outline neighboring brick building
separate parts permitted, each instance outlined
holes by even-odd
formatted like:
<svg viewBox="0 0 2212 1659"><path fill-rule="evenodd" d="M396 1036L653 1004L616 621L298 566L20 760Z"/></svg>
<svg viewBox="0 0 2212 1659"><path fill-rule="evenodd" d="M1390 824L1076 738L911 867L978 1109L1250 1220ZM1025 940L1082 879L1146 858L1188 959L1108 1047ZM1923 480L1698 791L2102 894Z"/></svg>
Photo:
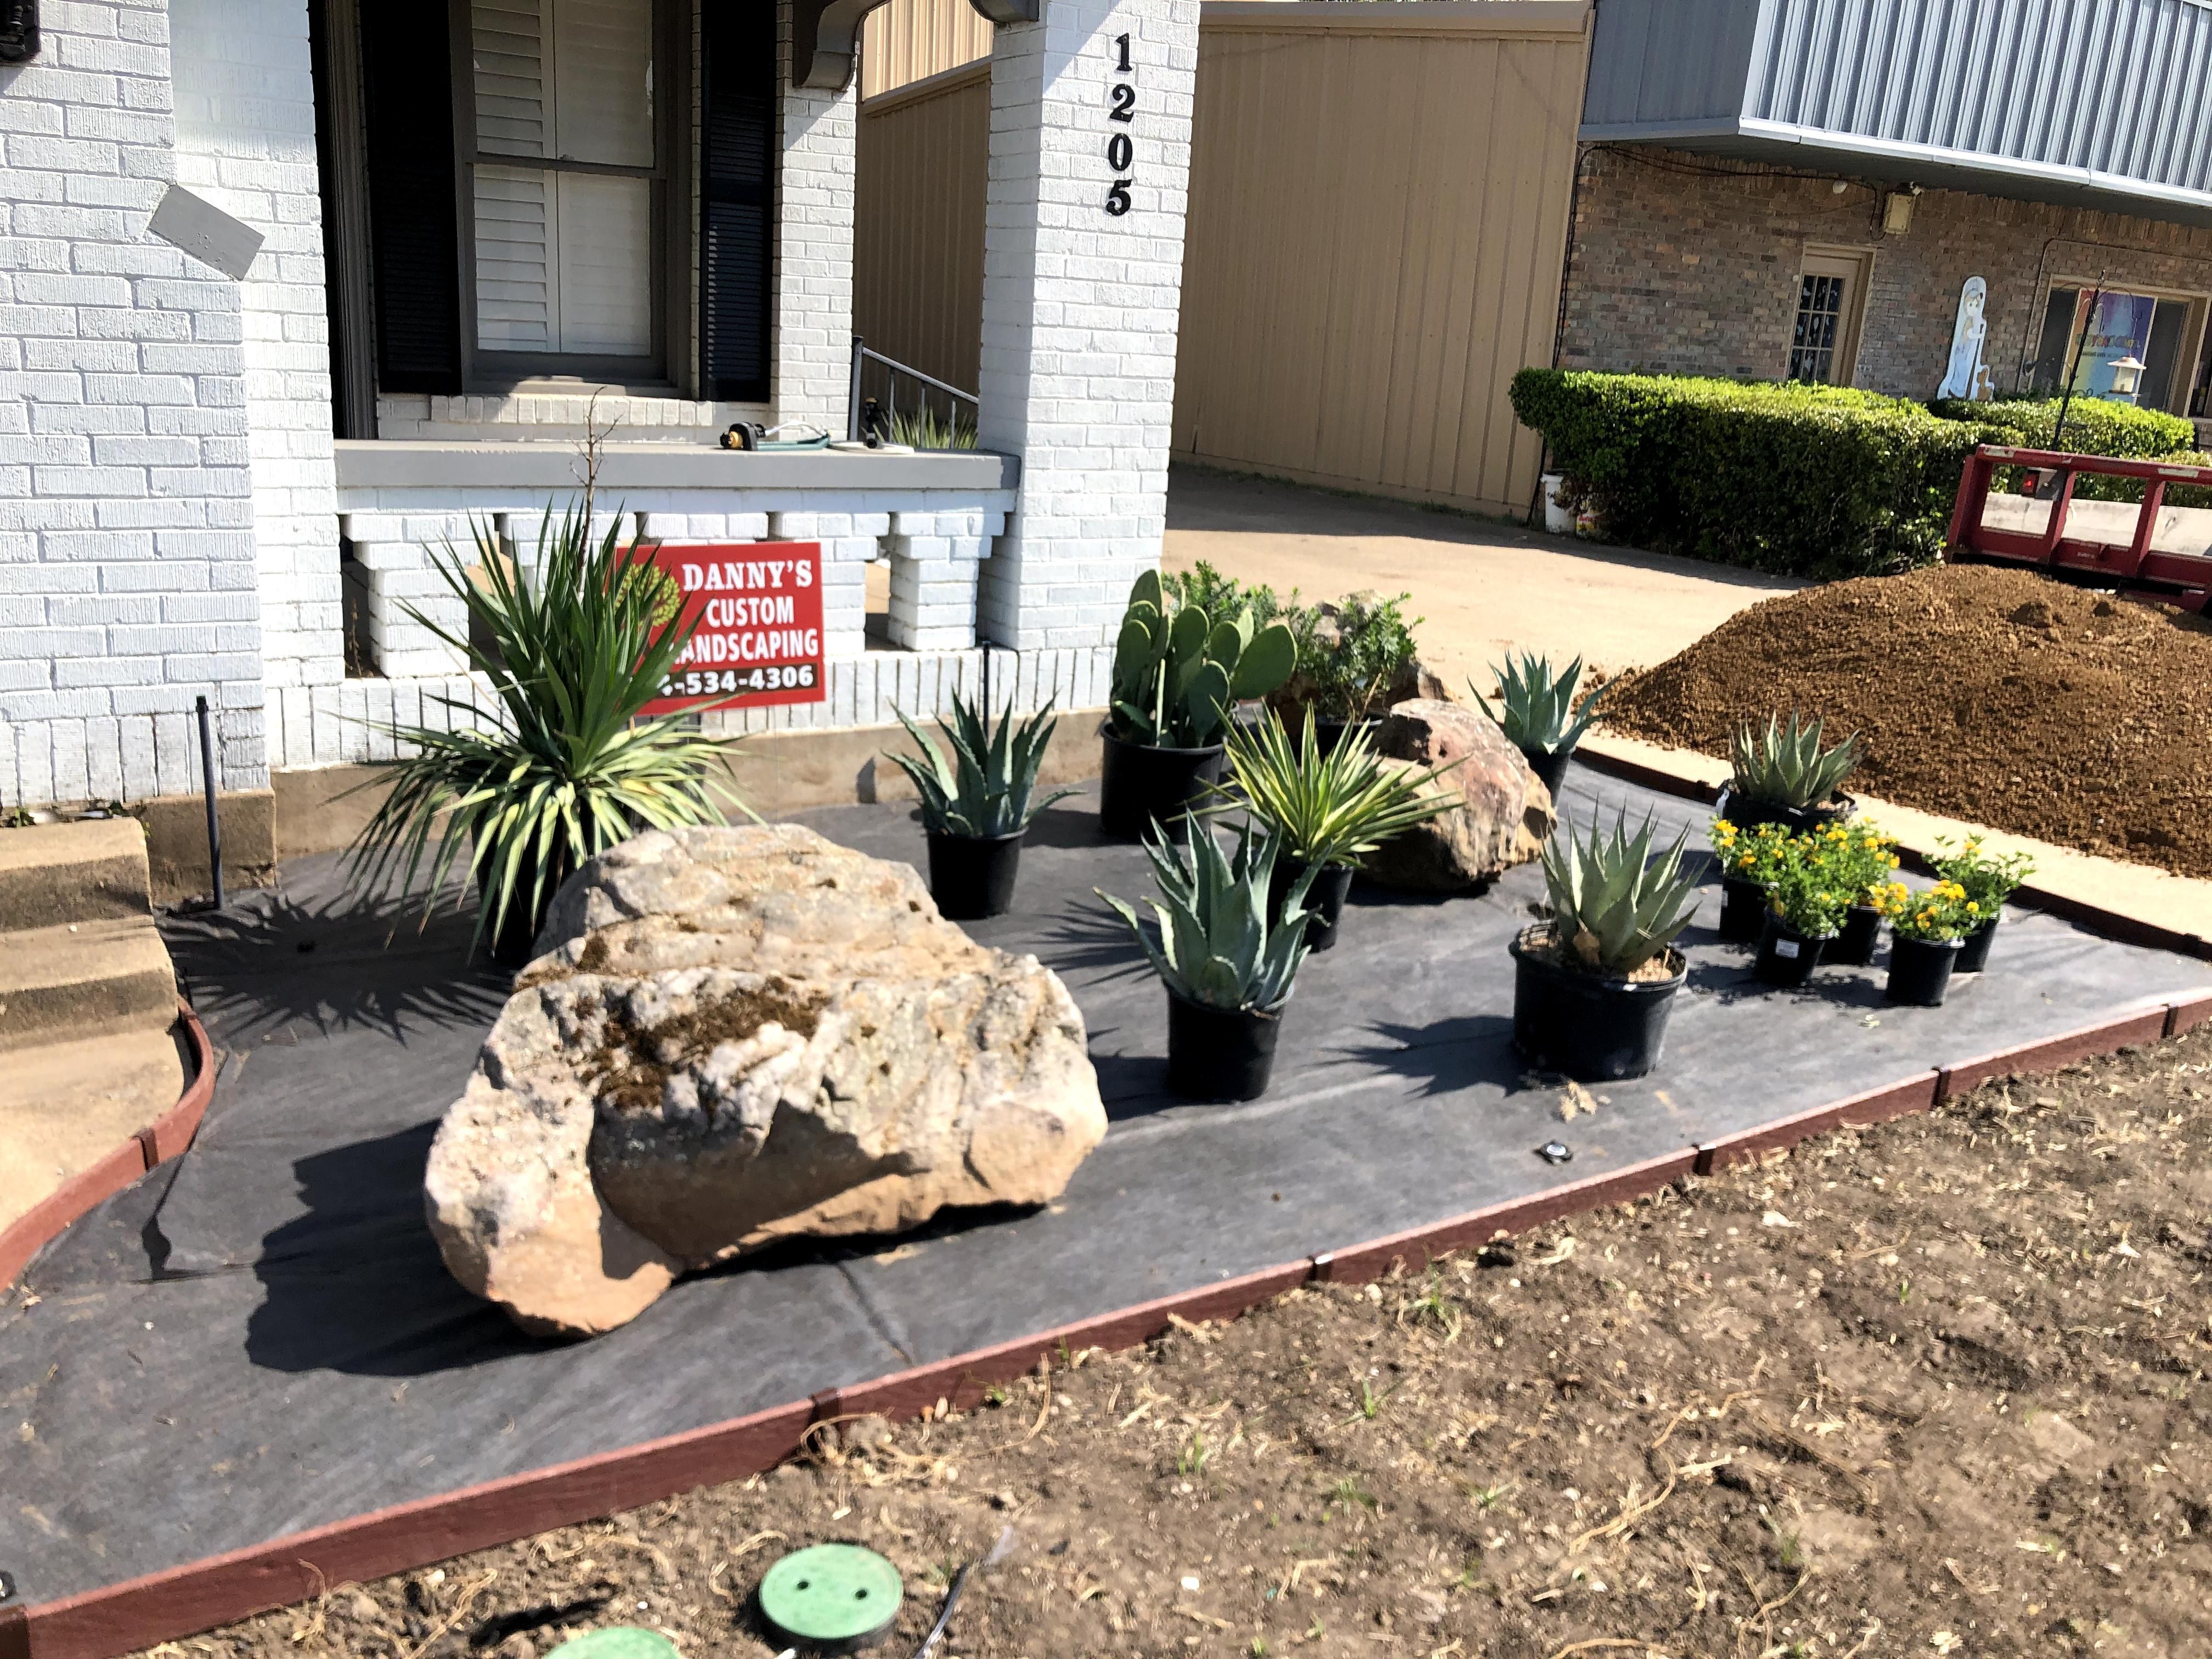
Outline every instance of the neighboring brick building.
<svg viewBox="0 0 2212 1659"><path fill-rule="evenodd" d="M1868 272L1854 359L1830 379L1887 394L1929 399L1944 377L1963 283L1978 275L1988 283L1986 362L1996 389L2035 385L2051 291L2097 283L2182 299L2181 351L2166 403L2187 410L2201 383L2203 296L2212 293L2212 228L1940 188L1923 191L1902 234L1884 234L1881 215L1895 185L1862 179L1805 177L1748 162L1652 147L1597 144L1583 149L1561 348L1563 368L1772 379L1788 375L1808 258L1862 261Z"/></svg>

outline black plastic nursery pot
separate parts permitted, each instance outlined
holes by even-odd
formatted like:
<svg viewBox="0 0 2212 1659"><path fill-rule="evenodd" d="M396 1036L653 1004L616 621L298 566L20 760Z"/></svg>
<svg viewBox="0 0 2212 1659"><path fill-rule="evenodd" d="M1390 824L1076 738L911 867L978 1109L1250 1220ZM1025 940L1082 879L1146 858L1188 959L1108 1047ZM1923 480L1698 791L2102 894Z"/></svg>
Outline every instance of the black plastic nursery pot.
<svg viewBox="0 0 2212 1659"><path fill-rule="evenodd" d="M533 909L529 896L537 875L536 866L526 866L516 872L514 890L505 915L495 931L488 931L483 940L494 962L502 967L519 969L533 959L535 942L556 893L571 872L564 857L548 875L541 900ZM483 893L489 879L485 872L479 871L477 880L480 904L486 902Z"/></svg>
<svg viewBox="0 0 2212 1659"><path fill-rule="evenodd" d="M1191 1100L1241 1103L1259 1097L1268 1086L1281 1023L1281 1010L1224 1010L1192 1002L1169 990L1168 1083L1171 1091Z"/></svg>
<svg viewBox="0 0 2212 1659"><path fill-rule="evenodd" d="M1825 805L1801 809L1739 795L1731 788L1723 788L1716 804L1716 815L1747 830L1771 823L1784 825L1796 835L1847 820L1856 810L1856 799L1840 793Z"/></svg>
<svg viewBox="0 0 2212 1659"><path fill-rule="evenodd" d="M1351 731L1364 728L1373 738L1382 722L1380 716L1364 717L1358 720L1326 718L1316 715L1315 721L1315 739L1319 756L1325 757L1334 753ZM1303 726L1302 721L1286 722L1303 744Z"/></svg>
<svg viewBox="0 0 2212 1659"><path fill-rule="evenodd" d="M1520 753L1538 779L1543 782L1557 805L1572 755L1571 749L1549 752L1522 748Z"/></svg>
<svg viewBox="0 0 2212 1659"><path fill-rule="evenodd" d="M1798 933L1770 912L1760 940L1756 966L1759 977L1771 986L1790 989L1806 985L1822 959L1824 951L1835 939L1837 935L1809 935Z"/></svg>
<svg viewBox="0 0 2212 1659"><path fill-rule="evenodd" d="M1850 908L1843 929L1824 950L1820 959L1825 965L1867 966L1871 961L1879 940L1882 921L1881 913L1870 906L1855 905Z"/></svg>
<svg viewBox="0 0 2212 1659"><path fill-rule="evenodd" d="M1200 805L1225 773L1224 746L1184 749L1139 744L1119 738L1109 724L1100 728L1103 746L1100 801L1100 827L1105 835L1121 840L1142 839L1156 820L1178 842L1185 837L1184 811Z"/></svg>
<svg viewBox="0 0 2212 1659"><path fill-rule="evenodd" d="M1887 994L1888 1001L1909 1006L1937 1006L1943 1003L1951 978L1958 965L1963 941L1957 939L1938 941L1913 939L1899 935L1893 937Z"/></svg>
<svg viewBox="0 0 2212 1659"><path fill-rule="evenodd" d="M1768 912L1765 888L1759 882L1745 878L1725 875L1723 879L1723 900L1717 930L1723 941L1755 945L1763 933Z"/></svg>
<svg viewBox="0 0 2212 1659"><path fill-rule="evenodd" d="M1954 970L1958 973L1978 973L1984 970L1994 936L2001 920L2001 915L1992 917L1960 941L1960 947Z"/></svg>
<svg viewBox="0 0 2212 1659"><path fill-rule="evenodd" d="M1006 914L1012 904L1024 831L996 837L971 837L933 831L927 835L930 890L941 915L951 921L977 920Z"/></svg>
<svg viewBox="0 0 2212 1659"><path fill-rule="evenodd" d="M1318 951L1331 949L1336 941L1339 922L1355 872L1350 866L1330 865L1322 867L1308 888L1304 904L1311 914L1304 937L1310 951ZM1271 929L1281 915L1283 902L1291 885L1307 866L1285 858L1278 861L1272 876L1268 897L1269 923Z"/></svg>
<svg viewBox="0 0 2212 1659"><path fill-rule="evenodd" d="M1686 978L1686 960L1680 951L1669 951L1670 978L1643 982L1595 974L1559 960L1547 925L1539 925L1519 934L1510 946L1516 965L1513 1041L1518 1052L1534 1066L1585 1081L1611 1081L1644 1076L1658 1065L1672 1004Z"/></svg>

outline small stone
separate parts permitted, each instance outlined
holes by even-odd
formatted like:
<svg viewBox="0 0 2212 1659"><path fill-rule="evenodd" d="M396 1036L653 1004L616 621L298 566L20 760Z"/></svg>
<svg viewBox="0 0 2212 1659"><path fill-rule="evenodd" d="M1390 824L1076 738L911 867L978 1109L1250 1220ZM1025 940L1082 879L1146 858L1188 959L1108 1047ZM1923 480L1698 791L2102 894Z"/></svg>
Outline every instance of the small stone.
<svg viewBox="0 0 2212 1659"><path fill-rule="evenodd" d="M368 1623L379 1620L382 1615L378 1603L365 1593L357 1593L351 1597L349 1606L349 1615L357 1622Z"/></svg>

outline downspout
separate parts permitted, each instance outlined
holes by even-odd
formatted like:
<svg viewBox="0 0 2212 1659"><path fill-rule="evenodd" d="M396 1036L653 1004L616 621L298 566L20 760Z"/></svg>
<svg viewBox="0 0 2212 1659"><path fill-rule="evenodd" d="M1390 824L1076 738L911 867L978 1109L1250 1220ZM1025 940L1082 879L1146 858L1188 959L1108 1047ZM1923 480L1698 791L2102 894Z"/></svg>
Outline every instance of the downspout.
<svg viewBox="0 0 2212 1659"><path fill-rule="evenodd" d="M1581 114L1586 108L1594 54L1599 0L1591 0L1582 96L1576 117L1577 132L1574 169L1571 185L1559 301L1550 367L1555 370L1560 367L1574 263L1580 186L1584 163L1591 149L1578 138ZM1538 476L1526 519L1526 527L1534 529L1541 500L1542 480L1549 454L1547 438L1540 446Z"/></svg>

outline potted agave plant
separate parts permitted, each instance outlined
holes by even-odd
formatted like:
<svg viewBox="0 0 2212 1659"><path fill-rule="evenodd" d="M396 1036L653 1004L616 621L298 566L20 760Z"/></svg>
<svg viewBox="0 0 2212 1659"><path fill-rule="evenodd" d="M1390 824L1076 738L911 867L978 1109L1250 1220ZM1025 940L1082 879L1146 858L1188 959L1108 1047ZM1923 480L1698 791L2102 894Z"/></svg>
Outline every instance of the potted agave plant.
<svg viewBox="0 0 2212 1659"><path fill-rule="evenodd" d="M1269 1081L1283 1012L1305 956L1306 892L1311 876L1293 881L1279 907L1268 900L1280 843L1273 833L1240 828L1233 854L1225 854L1209 829L1186 824L1186 848L1160 830L1144 842L1163 900L1148 902L1155 923L1148 928L1127 901L1098 894L1132 929L1169 994L1168 1082L1176 1092L1195 1100L1245 1101L1263 1094Z"/></svg>
<svg viewBox="0 0 2212 1659"><path fill-rule="evenodd" d="M1563 672L1555 674L1547 657L1533 653L1509 653L1504 666L1495 669L1500 708L1494 709L1476 684L1469 682L1480 704L1496 721L1557 802L1573 750L1593 720L1605 686L1592 692L1577 712L1573 701L1584 664L1579 656Z"/></svg>
<svg viewBox="0 0 2212 1659"><path fill-rule="evenodd" d="M1900 863L1894 839L1868 821L1833 824L1814 834L1814 852L1834 888L1848 896L1848 908L1837 938L1823 950L1822 964L1868 966L1878 945L1883 917L1872 896L1888 883Z"/></svg>
<svg viewBox="0 0 2212 1659"><path fill-rule="evenodd" d="M1969 922L1954 968L1959 974L1983 972L2005 902L2034 871L2033 859L2024 851L2000 856L1984 854L1980 837L1969 836L1954 854L1947 840L1936 842L1941 856L1933 861L1936 875L1962 889Z"/></svg>
<svg viewBox="0 0 2212 1659"><path fill-rule="evenodd" d="M1035 799L1036 781L1056 725L1051 703L1019 724L1010 709L992 726L956 692L951 718L937 720L952 753L950 760L902 710L893 711L921 750L921 757L888 754L917 787L927 837L931 891L942 915L953 921L977 920L1004 914L1012 905L1022 845L1030 821L1043 808L1076 791L1070 787Z"/></svg>
<svg viewBox="0 0 2212 1659"><path fill-rule="evenodd" d="M452 547L428 551L432 568L466 606L468 626L453 633L409 605L408 615L465 656L471 670L489 682L496 705L486 714L459 699L435 697L457 719L456 726L386 723L401 757L376 763L387 794L349 848L351 878L374 887L396 872L410 890L427 864L433 901L464 854L480 895L476 935L503 966L527 963L546 910L563 881L586 860L641 830L724 821L724 805L750 812L725 781L736 738L699 732L685 713L640 719L688 642L693 627L674 618L668 582L610 530L595 542L586 507L541 520L534 567L508 559L489 525L474 526L475 568Z"/></svg>
<svg viewBox="0 0 2212 1659"><path fill-rule="evenodd" d="M1427 790L1426 786L1456 763L1417 774L1390 763L1375 753L1371 732L1355 726L1333 748L1317 742L1313 709L1304 710L1302 735L1294 742L1279 714L1270 708L1256 723L1232 727L1228 737L1228 755L1234 786L1249 812L1272 828L1279 844L1269 896L1270 914L1279 915L1291 887L1305 882L1312 913L1304 934L1310 951L1331 949L1352 881L1362 859L1391 837L1458 806L1457 795Z"/></svg>
<svg viewBox="0 0 2212 1659"><path fill-rule="evenodd" d="M1944 878L1925 890L1915 891L1900 882L1887 883L1876 895L1877 906L1890 923L1893 937L1887 995L1889 1001L1909 1006L1941 1006L1961 954L1964 935L1978 923L1965 887Z"/></svg>
<svg viewBox="0 0 2212 1659"><path fill-rule="evenodd" d="M1780 824L1762 824L1747 831L1726 817L1716 817L1709 826L1709 840L1722 877L1723 902L1717 931L1725 942L1756 945L1765 928L1770 888L1788 852L1790 833Z"/></svg>
<svg viewBox="0 0 2212 1659"><path fill-rule="evenodd" d="M1834 872L1820 859L1817 837L1808 836L1790 838L1767 888L1768 908L1755 966L1760 977L1769 984L1786 988L1804 986L1820 964L1823 952L1839 935L1853 896L1836 879Z"/></svg>
<svg viewBox="0 0 2212 1659"><path fill-rule="evenodd" d="M1794 711L1786 726L1771 714L1763 732L1748 723L1738 730L1732 746L1732 774L1719 805L1720 815L1747 828L1776 822L1799 834L1848 817L1855 805L1839 788L1862 756L1856 734L1831 747L1822 744L1822 722L1817 718L1807 723Z"/></svg>
<svg viewBox="0 0 2212 1659"><path fill-rule="evenodd" d="M1514 1042L1532 1064L1583 1080L1613 1080L1644 1075L1658 1063L1670 1008L1686 976L1686 959L1674 943L1697 908L1696 880L1682 870L1684 836L1654 859L1655 820L1649 817L1632 837L1626 830L1625 812L1608 835L1593 820L1586 840L1567 827L1543 849L1549 918L1523 931L1510 946L1516 965Z"/></svg>
<svg viewBox="0 0 2212 1659"><path fill-rule="evenodd" d="M1157 821L1182 834L1186 814L1221 778L1224 764L1224 733L1234 702L1263 696L1287 681L1297 663L1297 648L1290 629L1279 623L1258 626L1248 605L1234 619L1213 620L1197 605L1170 600L1157 572L1146 571L1134 583L1117 640L1111 678L1111 710L1102 732L1101 827L1108 836L1131 840L1146 836Z"/></svg>

